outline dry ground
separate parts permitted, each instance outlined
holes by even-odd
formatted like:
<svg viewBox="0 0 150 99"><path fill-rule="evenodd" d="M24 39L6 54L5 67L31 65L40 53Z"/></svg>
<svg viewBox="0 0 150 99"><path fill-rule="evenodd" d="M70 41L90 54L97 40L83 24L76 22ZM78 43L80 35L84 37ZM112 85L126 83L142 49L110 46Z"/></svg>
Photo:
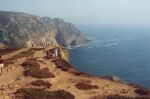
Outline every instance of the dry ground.
<svg viewBox="0 0 150 99"><path fill-rule="evenodd" d="M59 61L61 59L56 59L52 58L48 59L43 58L46 56L46 51L51 49L44 49L42 48L38 50L38 48L34 49L28 48L23 48L16 51L7 54L2 57L7 60L11 59L15 62L14 63L9 65L3 69L3 71L0 76L0 99L15 99L16 93L18 89L25 88L36 88L48 91L54 91L63 90L68 92L76 98L74 99L102 99L99 97L105 96L116 95L128 97L141 97L144 95L140 95L134 91L138 88L124 84L112 81L102 78L98 77L86 76L82 76L75 75L71 71L62 71L59 67L58 69L55 63L55 60ZM22 64L28 61L33 61L39 64L40 65L40 69L46 69L51 73L55 75L55 77L42 78L38 78L30 76L26 76L25 77L24 72L27 68L22 67ZM19 59L15 57L15 58L12 56L18 55L23 52L30 52L31 50L35 52L30 55L21 55ZM33 84L32 83L32 82L36 82L38 80L42 81L37 84L44 84L42 85L37 86ZM95 88L91 88L91 86L98 86ZM144 99L149 99L147 94L145 94L147 98ZM60 99L65 99L63 98L57 98ZM114 98L108 98L111 99L116 99ZM77 85L81 85L79 86L77 88ZM88 87L86 88L81 88L83 87ZM51 85L48 87L46 86ZM120 98L115 98L118 99Z"/></svg>

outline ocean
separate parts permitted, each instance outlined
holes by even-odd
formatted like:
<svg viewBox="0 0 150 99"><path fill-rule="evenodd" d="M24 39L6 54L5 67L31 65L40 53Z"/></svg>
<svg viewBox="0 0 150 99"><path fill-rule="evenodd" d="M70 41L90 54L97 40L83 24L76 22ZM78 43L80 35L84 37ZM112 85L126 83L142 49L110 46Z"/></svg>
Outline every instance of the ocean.
<svg viewBox="0 0 150 99"><path fill-rule="evenodd" d="M146 87L150 87L150 28L146 27L134 26L135 27L125 26L110 26L104 25L106 26L81 26L79 27L82 31L91 41L87 44L75 47L71 47L69 48L70 60L69 60L71 64L81 71L86 72L92 75L101 76L110 76L114 75L119 77L123 80L129 83L132 83L139 84Z"/></svg>

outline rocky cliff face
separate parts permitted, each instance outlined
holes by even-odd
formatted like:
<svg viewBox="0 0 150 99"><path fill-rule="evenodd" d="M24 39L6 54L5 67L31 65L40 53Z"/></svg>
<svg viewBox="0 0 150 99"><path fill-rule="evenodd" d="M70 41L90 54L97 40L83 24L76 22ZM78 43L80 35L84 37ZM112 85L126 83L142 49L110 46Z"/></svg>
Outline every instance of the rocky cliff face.
<svg viewBox="0 0 150 99"><path fill-rule="evenodd" d="M56 40L60 45L64 46L68 46L72 45L72 46L85 43L88 41L74 25L66 22L61 19L57 18L53 19L49 17L40 17L24 13L12 12L8 12L0 11L0 47L29 47L33 45L42 46L44 46L46 42L51 42Z"/></svg>

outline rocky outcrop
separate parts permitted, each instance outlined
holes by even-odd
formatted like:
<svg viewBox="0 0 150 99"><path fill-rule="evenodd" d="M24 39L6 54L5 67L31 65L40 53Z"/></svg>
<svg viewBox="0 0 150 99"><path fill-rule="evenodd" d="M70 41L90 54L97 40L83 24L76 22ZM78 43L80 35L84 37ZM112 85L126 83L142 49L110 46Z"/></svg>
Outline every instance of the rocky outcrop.
<svg viewBox="0 0 150 99"><path fill-rule="evenodd" d="M48 42L55 42L55 39L60 45L64 46L68 46L72 45L72 46L85 43L88 41L74 25L66 22L61 19L57 18L54 19L49 17L39 17L34 15L23 13L14 12L10 12L0 11L0 47L29 47L33 45L42 46L43 46Z"/></svg>
<svg viewBox="0 0 150 99"><path fill-rule="evenodd" d="M74 25L70 23L66 23L64 20L56 18L55 21L55 25L58 31L57 32L56 39L59 44L65 46L72 46L86 43L87 42L88 42L87 38L83 35L82 34L80 30L79 30L75 27L74 26Z"/></svg>
<svg viewBox="0 0 150 99"><path fill-rule="evenodd" d="M118 77L114 75L113 76L109 76L103 77L106 79L117 82L121 83L125 83L123 80Z"/></svg>

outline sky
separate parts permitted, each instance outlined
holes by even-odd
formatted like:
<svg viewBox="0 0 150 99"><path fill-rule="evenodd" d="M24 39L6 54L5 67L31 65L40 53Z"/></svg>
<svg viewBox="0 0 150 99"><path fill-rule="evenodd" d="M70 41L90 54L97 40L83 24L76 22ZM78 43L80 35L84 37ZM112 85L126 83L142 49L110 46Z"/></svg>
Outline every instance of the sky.
<svg viewBox="0 0 150 99"><path fill-rule="evenodd" d="M77 24L124 24L150 24L150 0L0 0L0 10L5 11L16 11L29 13L34 14L40 16L48 16L54 18L62 18L67 21L70 22Z"/></svg>

